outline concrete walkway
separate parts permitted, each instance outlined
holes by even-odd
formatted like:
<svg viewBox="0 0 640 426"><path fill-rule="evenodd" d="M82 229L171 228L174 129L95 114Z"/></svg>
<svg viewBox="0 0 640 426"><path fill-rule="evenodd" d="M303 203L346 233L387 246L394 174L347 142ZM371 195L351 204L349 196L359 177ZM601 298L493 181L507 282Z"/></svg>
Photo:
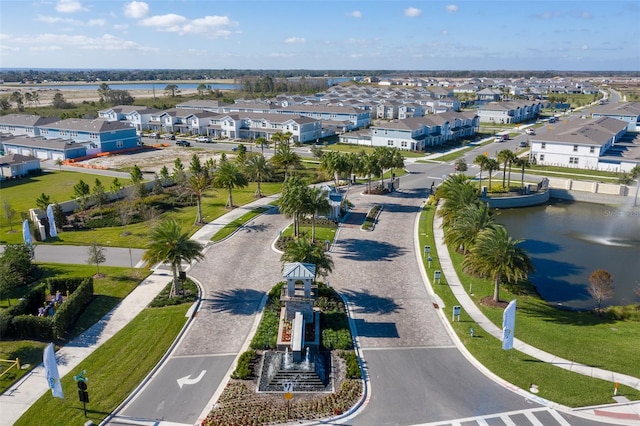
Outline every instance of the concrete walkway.
<svg viewBox="0 0 640 426"><path fill-rule="evenodd" d="M448 284L463 310L486 332L497 339L502 340L502 330L485 316L469 296L454 268L448 249L444 243L444 237L442 227L442 218L436 214L433 225L433 234L442 272L446 278ZM615 382L640 390L640 378L634 377L581 364L564 359L531 346L516 338L514 338L514 349L524 353L539 360L572 372L607 381L612 382L612 396ZM599 421L621 424L640 424L640 402L629 402L623 397L617 397L618 403L601 406L570 410L574 414L586 414Z"/></svg>
<svg viewBox="0 0 640 426"><path fill-rule="evenodd" d="M170 281L171 277L166 268L158 268L135 288L126 298L104 317L90 328L56 352L56 357L60 378L69 373L87 357L136 317ZM11 387L0 396L0 426L12 426L30 406L49 390L45 375L43 364L40 364ZM211 244L210 238L223 227L252 210L259 207L271 207L267 205L278 198L277 195L262 198L246 205L233 209L221 217L205 225L191 237L206 246Z"/></svg>

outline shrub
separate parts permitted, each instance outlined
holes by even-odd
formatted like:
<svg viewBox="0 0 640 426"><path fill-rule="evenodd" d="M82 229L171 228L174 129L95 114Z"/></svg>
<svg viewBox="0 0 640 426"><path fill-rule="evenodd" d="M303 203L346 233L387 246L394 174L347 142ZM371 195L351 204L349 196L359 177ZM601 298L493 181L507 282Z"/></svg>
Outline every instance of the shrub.
<svg viewBox="0 0 640 426"><path fill-rule="evenodd" d="M346 366L346 371L345 373L347 378L352 379L361 379L361 372L360 367L358 362L358 358L355 353L356 352L350 351L342 351L338 354L345 360Z"/></svg>
<svg viewBox="0 0 640 426"><path fill-rule="evenodd" d="M352 343L350 332L348 330L344 329L335 330L331 329L323 329L322 332L322 345L325 349L329 350L338 349L347 350L353 348Z"/></svg>
<svg viewBox="0 0 640 426"><path fill-rule="evenodd" d="M252 370L251 366L257 356L256 350L249 350L240 355L236 368L230 377L234 379L244 380L248 378L252 375Z"/></svg>
<svg viewBox="0 0 640 426"><path fill-rule="evenodd" d="M162 307L172 305L177 305L185 303L194 303L198 298L198 287L192 280L186 279L181 286L181 294L177 295L173 297L169 297L171 289L171 282L156 296L149 306L152 307Z"/></svg>

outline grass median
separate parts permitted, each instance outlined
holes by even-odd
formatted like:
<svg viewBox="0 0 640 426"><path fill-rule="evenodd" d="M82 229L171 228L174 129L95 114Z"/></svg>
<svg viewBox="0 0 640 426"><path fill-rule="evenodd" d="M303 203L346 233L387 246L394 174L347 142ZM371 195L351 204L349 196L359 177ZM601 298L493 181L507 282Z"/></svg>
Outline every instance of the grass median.
<svg viewBox="0 0 640 426"><path fill-rule="evenodd" d="M248 222L266 211L270 209L266 207L259 207L247 213L239 218L234 220L226 225L211 238L211 241L216 242L220 241L226 238L231 235L235 232L241 227Z"/></svg>
<svg viewBox="0 0 640 426"><path fill-rule="evenodd" d="M68 374L61 379L62 386L65 396L63 400L52 397L50 390L34 403L14 425L26 425L55 425L84 424L88 419L97 425L112 412L139 384L160 360L172 343L185 323L186 319L185 314L190 305L184 304L159 308L146 308L136 318L84 360ZM84 416L83 404L78 401L77 386L72 377L85 370L90 400L87 406L87 417Z"/></svg>
<svg viewBox="0 0 640 426"><path fill-rule="evenodd" d="M539 297L532 285L517 288L501 287L501 300L517 299L518 309L515 334L517 338L533 346L568 360L640 378L640 366L637 362L637 349L640 342L637 322L610 320L588 312L578 312L559 310L551 306ZM612 403L614 384L603 380L595 379L542 362L516 350L502 351L501 341L486 333L463 310L459 321L453 321L446 315L458 336L472 355L493 373L519 388L528 390L531 384L538 384L540 397L571 407L578 407ZM421 246L431 245L431 269L423 258L430 280L434 270L441 270L440 263L433 236L433 219L436 206L426 206L421 215L419 240ZM472 294L472 298L478 305L481 298L492 295L493 283L463 274L461 266L462 256L451 252L453 264L466 290ZM444 303L444 309L447 314L458 302L448 286L445 276L438 285L432 283L432 287ZM495 324L501 327L503 309L480 306L484 314ZM640 391L621 385L617 393L631 400L640 400ZM469 332L474 328L474 336Z"/></svg>

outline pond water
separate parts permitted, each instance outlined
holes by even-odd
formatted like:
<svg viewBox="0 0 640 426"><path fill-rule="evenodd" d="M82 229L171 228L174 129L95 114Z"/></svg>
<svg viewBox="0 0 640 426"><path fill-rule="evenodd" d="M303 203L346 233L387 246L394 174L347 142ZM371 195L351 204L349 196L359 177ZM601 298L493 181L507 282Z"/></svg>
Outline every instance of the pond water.
<svg viewBox="0 0 640 426"><path fill-rule="evenodd" d="M595 269L605 269L613 275L614 293L613 298L602 302L603 306L640 303L640 296L635 294L636 287L640 282L640 207L632 207L633 200L625 207L616 207L594 204L553 200L549 205L527 208L500 210L496 221L506 226L513 238L524 239L523 246L527 250L537 270L529 277L543 298L552 303L575 309L592 309L598 304L588 293L589 276Z"/></svg>

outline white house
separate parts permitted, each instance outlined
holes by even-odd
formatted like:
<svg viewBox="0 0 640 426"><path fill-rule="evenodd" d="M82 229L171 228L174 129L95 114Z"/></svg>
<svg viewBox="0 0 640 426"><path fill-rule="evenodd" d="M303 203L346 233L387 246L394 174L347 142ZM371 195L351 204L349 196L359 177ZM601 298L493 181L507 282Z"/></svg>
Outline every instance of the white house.
<svg viewBox="0 0 640 426"><path fill-rule="evenodd" d="M611 155L617 141L623 138L627 130L627 122L607 117L602 117L586 122L582 121L568 122L562 126L557 126L543 135L538 135L530 140L530 160L540 165L545 165L596 170L619 171L630 171L636 164L640 163L640 159L625 158L619 155Z"/></svg>

